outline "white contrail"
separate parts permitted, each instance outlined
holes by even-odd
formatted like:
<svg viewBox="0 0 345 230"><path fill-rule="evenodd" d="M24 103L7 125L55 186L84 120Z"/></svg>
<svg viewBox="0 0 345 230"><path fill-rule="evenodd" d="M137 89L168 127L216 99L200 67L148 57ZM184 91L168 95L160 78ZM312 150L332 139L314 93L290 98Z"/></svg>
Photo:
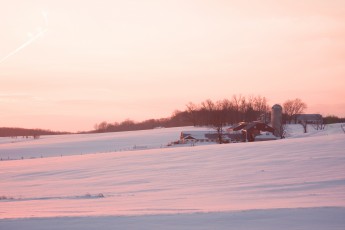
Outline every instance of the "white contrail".
<svg viewBox="0 0 345 230"><path fill-rule="evenodd" d="M47 29L43 30L35 35L27 41L10 53L6 56L0 60L0 64L2 63L10 57L14 55L18 52L24 48L29 45L40 37L46 32L47 32Z"/></svg>
<svg viewBox="0 0 345 230"><path fill-rule="evenodd" d="M48 16L47 18L48 14L48 13L44 11L42 11L42 14L44 18L45 24L47 27L48 25Z"/></svg>
<svg viewBox="0 0 345 230"><path fill-rule="evenodd" d="M30 39L21 45L13 51L6 56L1 59L0 60L0 64L2 63L10 57L14 55L24 48L31 44L32 43L40 37L45 33L46 33L48 29L46 28L43 30L41 30L36 34L30 37ZM47 13L43 11L42 10L42 14L43 16L45 21L45 25L48 26L48 22Z"/></svg>

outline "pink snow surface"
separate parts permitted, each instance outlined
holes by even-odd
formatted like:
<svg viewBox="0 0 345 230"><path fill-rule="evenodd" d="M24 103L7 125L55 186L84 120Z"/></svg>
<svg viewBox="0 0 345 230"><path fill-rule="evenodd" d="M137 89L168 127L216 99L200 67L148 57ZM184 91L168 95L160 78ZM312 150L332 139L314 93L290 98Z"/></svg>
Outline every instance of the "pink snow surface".
<svg viewBox="0 0 345 230"><path fill-rule="evenodd" d="M318 135L264 142L172 148L163 148L134 151L115 152L7 161L0 161L0 219L10 218L101 216L125 216L220 212L261 209L316 207L345 207L345 134L329 130L329 132ZM152 130L153 133L162 131Z"/></svg>

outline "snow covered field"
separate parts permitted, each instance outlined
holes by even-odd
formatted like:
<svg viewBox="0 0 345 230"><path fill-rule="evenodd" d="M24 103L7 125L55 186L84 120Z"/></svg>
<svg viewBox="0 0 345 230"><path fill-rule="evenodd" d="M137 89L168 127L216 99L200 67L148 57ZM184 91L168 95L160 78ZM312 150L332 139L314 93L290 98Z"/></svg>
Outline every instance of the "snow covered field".
<svg viewBox="0 0 345 230"><path fill-rule="evenodd" d="M341 229L345 229L345 136L339 124L334 124L321 131L309 129L309 133L303 134L300 126L289 126L290 138L276 141L172 148L161 148L161 146L177 139L182 128L162 129L132 132L84 135L72 135L44 137L38 140L23 141L12 143L7 138L0 141L0 157L18 159L24 154L24 160L0 160L0 229L172 229ZM140 151L133 151L133 145L140 146ZM40 159L42 153L48 154Z"/></svg>
<svg viewBox="0 0 345 230"><path fill-rule="evenodd" d="M183 127L178 128L160 129L111 133L89 134L41 136L40 139L25 138L19 137L15 139L7 137L0 137L0 156L3 160L12 159L23 159L57 156L78 155L92 153L113 152L134 150L159 148L164 147L170 142L178 140L180 135L181 131L193 129L194 130L205 130L205 128Z"/></svg>

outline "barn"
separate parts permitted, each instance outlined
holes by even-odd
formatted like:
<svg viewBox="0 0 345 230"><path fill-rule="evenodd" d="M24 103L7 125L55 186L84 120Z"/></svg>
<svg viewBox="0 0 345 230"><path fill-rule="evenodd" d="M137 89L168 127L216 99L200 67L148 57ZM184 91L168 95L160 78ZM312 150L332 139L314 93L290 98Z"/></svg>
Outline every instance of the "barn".
<svg viewBox="0 0 345 230"><path fill-rule="evenodd" d="M254 121L252 122L242 122L228 129L229 132L240 131L242 132L243 138L243 139L251 142L256 140L256 137L261 140L266 140L261 134L262 132L266 132L265 134L267 137L267 140L273 140L274 138L272 137L275 129L265 123L258 121ZM272 132L272 135L268 134Z"/></svg>

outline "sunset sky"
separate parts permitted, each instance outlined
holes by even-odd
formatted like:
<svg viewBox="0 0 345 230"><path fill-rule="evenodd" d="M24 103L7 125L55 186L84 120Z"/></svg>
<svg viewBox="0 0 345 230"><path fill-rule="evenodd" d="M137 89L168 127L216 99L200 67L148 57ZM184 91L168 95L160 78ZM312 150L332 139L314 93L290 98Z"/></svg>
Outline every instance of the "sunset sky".
<svg viewBox="0 0 345 230"><path fill-rule="evenodd" d="M56 130L73 131L92 130L95 123L121 121L128 118L138 121L170 116L175 109L183 110L189 101L199 103L207 99L217 100L231 97L235 94L265 96L271 105L298 97L308 104L307 112L345 116L345 0L246 0L128 0L124 1L110 0L91 1L83 0L0 0L0 127L42 128Z"/></svg>

